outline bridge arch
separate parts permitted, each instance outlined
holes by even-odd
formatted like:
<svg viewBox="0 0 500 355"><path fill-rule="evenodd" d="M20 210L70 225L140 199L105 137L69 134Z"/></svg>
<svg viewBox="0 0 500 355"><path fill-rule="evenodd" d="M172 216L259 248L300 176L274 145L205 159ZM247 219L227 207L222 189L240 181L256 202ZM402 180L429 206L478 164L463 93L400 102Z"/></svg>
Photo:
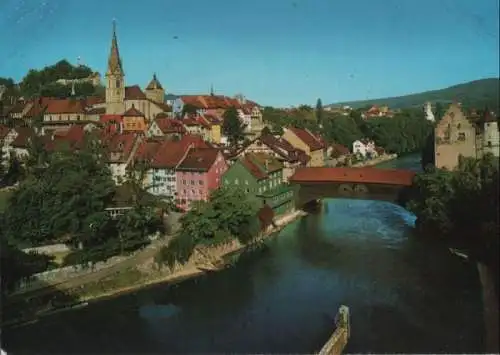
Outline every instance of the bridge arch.
<svg viewBox="0 0 500 355"><path fill-rule="evenodd" d="M300 208L311 201L323 198L345 198L388 201L404 206L409 198L415 172L407 170L399 170L379 169L371 167L357 168L308 167L297 169L290 179L290 183L295 186L297 207Z"/></svg>

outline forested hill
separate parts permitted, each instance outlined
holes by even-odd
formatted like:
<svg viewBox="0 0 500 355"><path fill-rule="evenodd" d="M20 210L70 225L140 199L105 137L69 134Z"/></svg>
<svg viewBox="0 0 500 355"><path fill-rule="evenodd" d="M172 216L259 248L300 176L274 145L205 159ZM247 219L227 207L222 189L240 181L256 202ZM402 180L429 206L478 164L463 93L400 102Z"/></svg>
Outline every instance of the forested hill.
<svg viewBox="0 0 500 355"><path fill-rule="evenodd" d="M348 105L354 108L361 108L372 105L386 105L392 108L406 108L423 105L427 101L434 103L439 101L444 103L456 100L468 107L483 108L487 106L496 111L498 110L499 104L499 90L500 78L489 78L469 82L452 86L444 89L428 91L404 96L367 100L337 103L327 106Z"/></svg>

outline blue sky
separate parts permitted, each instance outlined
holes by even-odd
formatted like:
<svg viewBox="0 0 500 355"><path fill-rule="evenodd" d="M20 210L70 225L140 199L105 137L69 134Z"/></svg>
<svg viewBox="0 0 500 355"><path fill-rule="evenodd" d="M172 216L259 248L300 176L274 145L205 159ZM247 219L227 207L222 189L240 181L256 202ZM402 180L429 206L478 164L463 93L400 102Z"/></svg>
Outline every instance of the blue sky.
<svg viewBox="0 0 500 355"><path fill-rule="evenodd" d="M313 105L319 96L324 103L392 96L440 88L471 80L499 76L498 37L498 0L168 0L0 0L0 75L20 80L30 68L39 68L65 58L74 63L79 55L84 63L104 73L110 44L112 19L116 17L120 49L128 85L137 84L145 86L155 71L167 91L179 94L207 93L212 83L217 93L233 95L240 92L264 105L287 106L304 103Z"/></svg>

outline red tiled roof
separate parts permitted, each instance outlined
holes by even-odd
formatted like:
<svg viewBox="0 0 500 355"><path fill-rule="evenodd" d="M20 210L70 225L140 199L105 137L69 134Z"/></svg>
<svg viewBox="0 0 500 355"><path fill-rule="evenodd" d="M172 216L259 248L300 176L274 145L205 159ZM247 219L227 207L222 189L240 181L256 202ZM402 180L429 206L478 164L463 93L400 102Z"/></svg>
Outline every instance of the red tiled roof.
<svg viewBox="0 0 500 355"><path fill-rule="evenodd" d="M362 183L383 184L394 185L411 186L416 173L406 170L400 170L380 169L368 167L358 168L340 168L318 167L310 167L308 168L298 168L290 179L290 181L299 183L303 182L318 183L336 182L343 183Z"/></svg>
<svg viewBox="0 0 500 355"><path fill-rule="evenodd" d="M301 129L293 127L288 128L302 141L308 146L311 151L314 151L319 150L324 148L324 147L323 143L319 141L317 137L315 136L309 131L305 129Z"/></svg>
<svg viewBox="0 0 500 355"><path fill-rule="evenodd" d="M155 122L158 127L162 132L163 134L174 133L184 134L186 131L185 127L182 125L181 121L175 119L165 118L159 117L161 118L156 117Z"/></svg>
<svg viewBox="0 0 500 355"><path fill-rule="evenodd" d="M100 96L90 96L85 98L87 105L91 106L102 103L105 103L105 98Z"/></svg>
<svg viewBox="0 0 500 355"><path fill-rule="evenodd" d="M134 103L131 108L130 108L124 112L123 116L130 117L138 117L136 116L144 117L144 115L142 112L135 108L135 107Z"/></svg>
<svg viewBox="0 0 500 355"><path fill-rule="evenodd" d="M342 155L346 155L350 154L350 152L349 148L348 148L343 145L335 143L333 143L332 146L333 150L341 154Z"/></svg>
<svg viewBox="0 0 500 355"><path fill-rule="evenodd" d="M251 160L246 157L242 159L241 158L241 162L244 167L258 180L265 179L268 175L259 168L257 164L256 164Z"/></svg>
<svg viewBox="0 0 500 355"><path fill-rule="evenodd" d="M86 104L84 100L66 99L55 99L53 100L49 100L45 111L46 114L84 114L85 112Z"/></svg>
<svg viewBox="0 0 500 355"><path fill-rule="evenodd" d="M125 99L128 100L146 100L146 96L145 94L138 85L132 85L134 86L129 86L125 87Z"/></svg>
<svg viewBox="0 0 500 355"><path fill-rule="evenodd" d="M154 157L158 150L161 144L160 142L154 141L145 141L141 142L136 151L136 153L134 159L137 161L151 161Z"/></svg>
<svg viewBox="0 0 500 355"><path fill-rule="evenodd" d="M212 167L220 153L219 149L213 148L195 148L190 150L177 168L179 170L202 171L208 171Z"/></svg>
<svg viewBox="0 0 500 355"><path fill-rule="evenodd" d="M105 145L109 154L109 158L111 162L123 162L127 161L131 154L136 141L137 137L134 133L123 133L119 134L115 133L107 136L105 141ZM114 158L111 153L122 153L119 158Z"/></svg>
<svg viewBox="0 0 500 355"><path fill-rule="evenodd" d="M197 126L201 125L196 118L192 117L186 117L182 119L182 123L186 126Z"/></svg>
<svg viewBox="0 0 500 355"><path fill-rule="evenodd" d="M187 134L183 136L182 136L180 140L181 143L185 146L191 145L191 144L196 148L209 148L210 146L208 143L203 140L200 136Z"/></svg>

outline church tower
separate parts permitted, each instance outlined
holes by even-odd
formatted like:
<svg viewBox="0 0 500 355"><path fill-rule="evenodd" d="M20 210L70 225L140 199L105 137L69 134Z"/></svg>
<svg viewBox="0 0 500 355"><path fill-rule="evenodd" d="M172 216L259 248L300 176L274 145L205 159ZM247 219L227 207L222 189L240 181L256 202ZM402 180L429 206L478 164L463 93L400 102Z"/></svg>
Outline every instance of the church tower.
<svg viewBox="0 0 500 355"><path fill-rule="evenodd" d="M157 78L156 74L153 74L153 78L152 79L148 85L145 90L145 94L147 98L158 103L162 103L162 105L165 101L165 91Z"/></svg>
<svg viewBox="0 0 500 355"><path fill-rule="evenodd" d="M124 75L121 59L119 54L118 43L116 33L116 24L113 20L113 30L111 47L106 75L106 89L105 93L106 107L106 114L122 114L125 110L125 88Z"/></svg>
<svg viewBox="0 0 500 355"><path fill-rule="evenodd" d="M483 116L482 121L482 127L483 135L482 139L483 143L483 154L492 153L496 157L500 157L500 140L499 129L497 120L490 111L486 109Z"/></svg>

